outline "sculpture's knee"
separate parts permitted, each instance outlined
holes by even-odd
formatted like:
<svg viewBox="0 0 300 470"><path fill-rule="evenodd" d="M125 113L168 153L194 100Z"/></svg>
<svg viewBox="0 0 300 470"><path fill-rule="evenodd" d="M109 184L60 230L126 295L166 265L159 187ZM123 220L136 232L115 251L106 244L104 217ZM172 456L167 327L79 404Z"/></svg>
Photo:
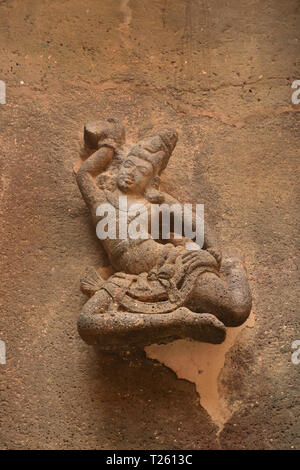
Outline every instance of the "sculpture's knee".
<svg viewBox="0 0 300 470"><path fill-rule="evenodd" d="M223 323L228 327L237 327L243 324L248 318L250 314L251 310L251 300L250 302L242 306L240 306L236 305L231 307L224 312L224 316L222 319Z"/></svg>

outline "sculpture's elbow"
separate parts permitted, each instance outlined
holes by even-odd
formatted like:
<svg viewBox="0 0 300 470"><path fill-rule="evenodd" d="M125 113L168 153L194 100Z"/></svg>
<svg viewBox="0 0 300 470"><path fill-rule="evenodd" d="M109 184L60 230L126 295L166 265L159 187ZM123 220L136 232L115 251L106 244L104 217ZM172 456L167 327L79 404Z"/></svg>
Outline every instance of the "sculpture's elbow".
<svg viewBox="0 0 300 470"><path fill-rule="evenodd" d="M78 184L79 186L83 180L86 173L86 172L83 167L82 165L81 167L76 174L75 177Z"/></svg>

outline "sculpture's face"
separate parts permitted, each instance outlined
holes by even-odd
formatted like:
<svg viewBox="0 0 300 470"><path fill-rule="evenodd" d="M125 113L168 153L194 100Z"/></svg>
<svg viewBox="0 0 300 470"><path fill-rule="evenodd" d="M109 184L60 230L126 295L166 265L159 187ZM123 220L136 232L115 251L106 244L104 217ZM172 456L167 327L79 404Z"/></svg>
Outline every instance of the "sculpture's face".
<svg viewBox="0 0 300 470"><path fill-rule="evenodd" d="M118 176L118 186L123 192L128 193L133 193L142 194L147 186L151 180L153 176L153 168L150 162L146 161L139 157L132 154L129 154L121 165Z"/></svg>

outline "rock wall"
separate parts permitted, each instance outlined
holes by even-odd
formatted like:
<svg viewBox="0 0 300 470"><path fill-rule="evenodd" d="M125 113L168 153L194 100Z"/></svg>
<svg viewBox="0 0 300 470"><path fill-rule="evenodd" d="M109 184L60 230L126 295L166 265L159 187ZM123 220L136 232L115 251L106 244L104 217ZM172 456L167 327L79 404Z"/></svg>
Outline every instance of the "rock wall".
<svg viewBox="0 0 300 470"><path fill-rule="evenodd" d="M133 449L288 449L300 447L299 412L299 366L291 363L291 343L299 338L297 229L299 220L298 181L296 173L299 153L299 105L291 104L292 81L300 78L299 53L299 10L297 0L230 0L226 2L186 0L72 0L62 1L6 0L0 1L0 79L6 83L6 104L0 104L1 184L0 191L1 283L0 337L6 347L6 364L0 364L0 447L18 449ZM204 203L206 213L219 232L224 245L235 245L245 253L254 301L251 323L229 335L229 342L219 347L183 342L150 347L135 354L97 354L79 339L75 323L85 299L79 290L79 278L87 265L107 264L73 176L73 165L78 158L84 122L113 115L123 120L132 141L159 126L170 124L179 131L179 141L163 179L163 187L182 201Z"/></svg>

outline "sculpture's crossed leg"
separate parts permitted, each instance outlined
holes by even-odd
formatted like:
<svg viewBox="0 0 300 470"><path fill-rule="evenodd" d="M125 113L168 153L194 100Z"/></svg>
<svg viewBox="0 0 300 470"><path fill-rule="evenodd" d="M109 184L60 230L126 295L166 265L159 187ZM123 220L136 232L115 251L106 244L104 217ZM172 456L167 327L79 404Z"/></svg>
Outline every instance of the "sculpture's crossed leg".
<svg viewBox="0 0 300 470"><path fill-rule="evenodd" d="M143 346L155 342L165 342L181 338L188 338L200 341L217 344L224 341L226 333L225 326L238 326L246 320L251 310L251 297L245 268L237 250L230 250L224 258L221 266L224 276L223 280L212 273L204 273L200 275L193 291L185 306L168 313L139 314L118 310L118 305L114 304L114 300L106 290L100 289L85 305L78 320L78 329L82 338L89 344L96 344L104 349L118 349L135 345Z"/></svg>
<svg viewBox="0 0 300 470"><path fill-rule="evenodd" d="M232 327L239 326L246 321L251 311L252 302L252 298L246 270L243 258L239 250L231 248L224 251L220 270L222 274L220 278L211 273L205 273L199 277L192 294L186 305L193 311L200 312L212 312L225 326Z"/></svg>

